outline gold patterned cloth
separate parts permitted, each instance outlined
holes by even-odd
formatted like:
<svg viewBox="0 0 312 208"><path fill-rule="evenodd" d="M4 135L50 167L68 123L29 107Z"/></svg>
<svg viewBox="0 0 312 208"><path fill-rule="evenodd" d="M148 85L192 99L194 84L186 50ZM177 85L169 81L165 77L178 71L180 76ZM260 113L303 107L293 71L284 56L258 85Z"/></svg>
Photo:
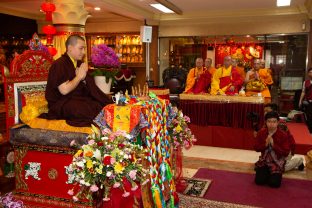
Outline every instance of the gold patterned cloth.
<svg viewBox="0 0 312 208"><path fill-rule="evenodd" d="M43 113L47 113L48 111L48 104L45 98L45 96L44 91L37 91L35 92L31 92L23 93L25 105L22 109L22 111L20 115L19 116L22 122L26 124L32 128L43 129L58 131L62 131L75 132L91 134L91 127L76 127L68 125L65 120L50 120L39 118L37 117Z"/></svg>
<svg viewBox="0 0 312 208"><path fill-rule="evenodd" d="M264 103L264 100L262 96L249 96L251 97L243 96L236 96L218 95L211 95L206 93L204 94L188 94L182 93L184 94L180 94L180 100L191 100L208 101L226 103Z"/></svg>

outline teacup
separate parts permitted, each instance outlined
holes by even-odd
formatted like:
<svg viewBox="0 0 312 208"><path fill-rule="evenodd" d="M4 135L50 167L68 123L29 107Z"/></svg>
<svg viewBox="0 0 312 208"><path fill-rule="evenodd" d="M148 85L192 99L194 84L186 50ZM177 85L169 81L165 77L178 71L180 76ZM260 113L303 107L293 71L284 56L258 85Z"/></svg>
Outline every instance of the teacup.
<svg viewBox="0 0 312 208"><path fill-rule="evenodd" d="M115 102L115 103L117 106L121 97L121 93L119 92L117 93L113 96L112 97L112 101Z"/></svg>

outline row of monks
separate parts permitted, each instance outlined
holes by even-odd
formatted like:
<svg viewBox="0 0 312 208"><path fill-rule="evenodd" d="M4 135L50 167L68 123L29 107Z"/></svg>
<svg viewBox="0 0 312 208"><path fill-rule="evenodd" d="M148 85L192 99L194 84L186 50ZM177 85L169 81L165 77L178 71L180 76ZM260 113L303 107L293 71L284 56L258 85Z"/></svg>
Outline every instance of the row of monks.
<svg viewBox="0 0 312 208"><path fill-rule="evenodd" d="M186 82L185 93L192 93L196 94L201 93L209 93L212 95L242 95L251 96L255 95L259 96L260 95L266 98L270 98L270 92L268 86L273 84L272 74L270 69L265 68L265 64L264 60L256 59L254 60L254 64L252 69L247 72L246 73L243 67L237 66L237 60L230 57L232 56L225 56L224 59L223 66L217 69L211 66L212 62L212 59L208 58L205 61L205 66L202 58L196 58L196 67L192 68L188 73Z"/></svg>

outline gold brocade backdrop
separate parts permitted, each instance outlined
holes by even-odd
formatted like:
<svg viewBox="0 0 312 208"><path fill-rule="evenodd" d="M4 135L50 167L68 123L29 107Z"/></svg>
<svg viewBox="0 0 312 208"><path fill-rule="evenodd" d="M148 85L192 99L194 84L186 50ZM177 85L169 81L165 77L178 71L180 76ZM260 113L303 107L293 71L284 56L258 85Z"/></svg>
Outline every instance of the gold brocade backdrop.
<svg viewBox="0 0 312 208"><path fill-rule="evenodd" d="M57 54L54 57L54 59L58 59L63 54L66 52L66 48L65 43L67 39L70 35L71 34L65 34L63 35L55 35L53 39L53 45L56 49L57 50Z"/></svg>

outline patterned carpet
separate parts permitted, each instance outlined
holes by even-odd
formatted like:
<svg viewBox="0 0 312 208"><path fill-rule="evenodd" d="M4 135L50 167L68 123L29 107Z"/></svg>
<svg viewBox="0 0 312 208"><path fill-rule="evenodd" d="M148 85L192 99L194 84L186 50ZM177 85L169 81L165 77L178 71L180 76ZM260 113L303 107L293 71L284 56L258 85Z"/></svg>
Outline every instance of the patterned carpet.
<svg viewBox="0 0 312 208"><path fill-rule="evenodd" d="M190 178L181 178L177 184L176 183L178 193L182 193L188 196L198 197L202 197L204 196L212 181L208 179Z"/></svg>
<svg viewBox="0 0 312 208"><path fill-rule="evenodd" d="M180 203L179 204L179 208L254 208L256 207L250 206L242 205L229 203L214 201L201 198L194 197L188 196L181 194L179 194Z"/></svg>

